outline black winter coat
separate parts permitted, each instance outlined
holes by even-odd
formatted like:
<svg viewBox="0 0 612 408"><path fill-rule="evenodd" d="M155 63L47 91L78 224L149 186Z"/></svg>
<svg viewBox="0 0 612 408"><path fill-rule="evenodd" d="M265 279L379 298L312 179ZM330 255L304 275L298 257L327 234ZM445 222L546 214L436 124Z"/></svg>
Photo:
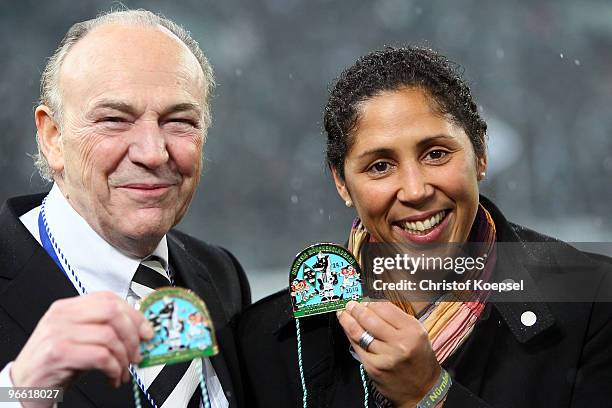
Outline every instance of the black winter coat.
<svg viewBox="0 0 612 408"><path fill-rule="evenodd" d="M0 313L0 369L16 358L41 318L53 302L62 298L78 296L78 292L66 278L52 259L21 222L18 217L40 204L44 195L11 198L0 210ZM221 351L211 361L231 408L244 406L242 387L240 380L233 325L237 314L250 302L250 290L243 269L231 254L224 249L210 245L177 231L171 231L168 235L170 262L176 274L177 285L189 288L205 299L216 330L216 335ZM111 388L101 371L89 371L80 376L71 387L66 390L60 407L96 408L109 407L134 407L132 384L124 384L118 389Z"/></svg>
<svg viewBox="0 0 612 408"><path fill-rule="evenodd" d="M612 407L612 304L596 300L604 291L607 298L611 297L612 260L606 257L582 252L564 243L506 221L500 211L483 196L480 202L489 210L496 224L498 242L520 242L521 253L510 256L499 253L494 273L500 281L506 272L525 280L532 302L489 302L470 337L443 365L452 376L453 381L444 408L507 407L531 408L550 407ZM289 291L285 290L272 295L251 306L241 317L238 337L242 363L243 382L247 389L247 399L249 407L302 407L302 392L297 363L296 329L292 316ZM357 362L348 352L349 344L333 313L301 319L304 367L309 407L363 407L363 391ZM543 302L540 291L551 282L570 292L577 279L569 279L575 268L564 265L569 260L583 269L578 280L593 292L592 301L570 302ZM530 328L521 323L521 315L528 310L534 312L537 320ZM549 247L536 244L543 242L554 243Z"/></svg>

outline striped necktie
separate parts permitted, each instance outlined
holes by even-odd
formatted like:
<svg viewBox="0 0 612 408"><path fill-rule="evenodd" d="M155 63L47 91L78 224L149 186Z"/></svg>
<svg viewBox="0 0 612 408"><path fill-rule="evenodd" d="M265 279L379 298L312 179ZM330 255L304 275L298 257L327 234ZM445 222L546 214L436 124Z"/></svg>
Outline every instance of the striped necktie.
<svg viewBox="0 0 612 408"><path fill-rule="evenodd" d="M199 397L195 393L199 385L199 377L195 360L189 362L143 368L136 368L136 372L144 383L148 393L150 394L158 408L180 407L199 406ZM132 304L160 287L172 285L165 269L157 258L150 257L141 262L132 280L128 294L128 301Z"/></svg>
<svg viewBox="0 0 612 408"><path fill-rule="evenodd" d="M130 290L128 294L128 299L132 298L136 300L139 300L161 287L166 286L171 286L171 282L165 269L161 263L157 258L151 257L141 262L134 276L130 286Z"/></svg>

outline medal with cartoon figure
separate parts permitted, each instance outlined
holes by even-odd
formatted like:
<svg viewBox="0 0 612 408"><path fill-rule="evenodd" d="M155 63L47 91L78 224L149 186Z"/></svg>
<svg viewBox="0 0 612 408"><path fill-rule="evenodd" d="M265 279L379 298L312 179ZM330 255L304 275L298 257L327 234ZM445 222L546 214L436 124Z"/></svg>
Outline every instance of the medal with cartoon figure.
<svg viewBox="0 0 612 408"><path fill-rule="evenodd" d="M209 314L205 304L192 292L186 289L174 287L159 288L140 302L139 308L153 327L154 335L150 341L141 343L140 350L143 359L138 366L145 367L161 364L171 364L190 360L201 357L209 357L217 354L218 350Z"/></svg>
<svg viewBox="0 0 612 408"><path fill-rule="evenodd" d="M297 255L290 269L289 283L291 300L296 327L298 365L303 394L302 403L303 408L307 408L308 393L305 381L302 353L300 318L344 309L349 300L360 301L363 296L363 282L358 263L354 257L348 250L341 246L329 243L320 243L308 247ZM362 366L360 366L362 381L366 389L365 374ZM366 408L368 398L366 393L365 404Z"/></svg>
<svg viewBox="0 0 612 408"><path fill-rule="evenodd" d="M193 292L179 287L163 287L145 297L140 301L137 307L151 324L155 333L150 341L140 343L140 352L142 357L139 368L163 364L173 364L216 355L219 351L215 336L212 321L205 303ZM204 407L210 406L203 374L200 374L200 382ZM140 407L140 397L135 384L134 393L137 407ZM204 368L200 365L200 371Z"/></svg>
<svg viewBox="0 0 612 408"><path fill-rule="evenodd" d="M325 243L309 246L297 255L290 270L290 291L294 316L298 318L306 316L330 312L343 309L348 302L352 300L359 301L363 295L363 288L359 265L353 256L347 249L335 244Z"/></svg>

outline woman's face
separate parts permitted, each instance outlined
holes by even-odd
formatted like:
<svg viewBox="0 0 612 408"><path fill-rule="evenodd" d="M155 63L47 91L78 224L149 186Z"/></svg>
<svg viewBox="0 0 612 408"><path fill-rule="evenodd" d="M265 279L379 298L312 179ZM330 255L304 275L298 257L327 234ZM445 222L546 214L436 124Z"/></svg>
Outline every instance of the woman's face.
<svg viewBox="0 0 612 408"><path fill-rule="evenodd" d="M373 238L379 242L410 243L425 243L466 242L478 208L478 185L479 175L486 170L486 157L477 158L470 140L463 129L433 109L434 102L428 94L419 88L403 88L398 90L385 92L369 99L361 104L359 118L353 133L354 141L345 159L343 180L333 168L333 173L337 189L343 200L350 200L354 205L364 225Z"/></svg>

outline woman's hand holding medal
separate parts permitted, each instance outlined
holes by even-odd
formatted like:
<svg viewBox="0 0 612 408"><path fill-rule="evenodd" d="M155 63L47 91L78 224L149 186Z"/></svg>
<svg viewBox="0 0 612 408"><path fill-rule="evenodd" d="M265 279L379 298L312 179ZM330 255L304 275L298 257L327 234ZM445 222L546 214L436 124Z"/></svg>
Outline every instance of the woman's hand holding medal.
<svg viewBox="0 0 612 408"><path fill-rule="evenodd" d="M441 368L432 349L427 332L418 320L402 311L390 302L374 302L366 303L348 302L346 310L337 312L338 319L355 351L363 364L365 369L379 391L397 407L415 407L435 384L440 374ZM370 340L363 333L367 331L375 340Z"/></svg>

